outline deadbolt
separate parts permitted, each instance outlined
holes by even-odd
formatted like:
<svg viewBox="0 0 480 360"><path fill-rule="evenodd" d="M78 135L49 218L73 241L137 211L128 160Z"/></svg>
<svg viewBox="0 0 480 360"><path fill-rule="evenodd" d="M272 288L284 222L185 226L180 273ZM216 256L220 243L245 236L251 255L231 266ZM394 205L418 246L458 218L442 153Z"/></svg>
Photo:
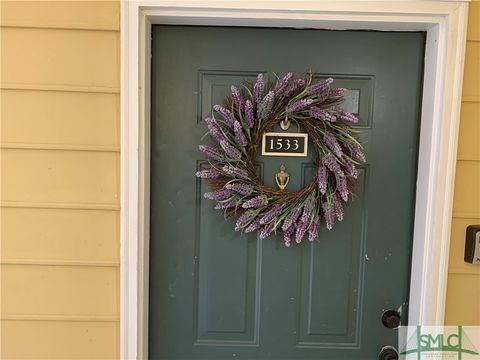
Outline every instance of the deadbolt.
<svg viewBox="0 0 480 360"><path fill-rule="evenodd" d="M381 319L384 326L391 329L397 329L401 324L401 316L399 312L395 310L389 309L391 310L386 310L382 315Z"/></svg>

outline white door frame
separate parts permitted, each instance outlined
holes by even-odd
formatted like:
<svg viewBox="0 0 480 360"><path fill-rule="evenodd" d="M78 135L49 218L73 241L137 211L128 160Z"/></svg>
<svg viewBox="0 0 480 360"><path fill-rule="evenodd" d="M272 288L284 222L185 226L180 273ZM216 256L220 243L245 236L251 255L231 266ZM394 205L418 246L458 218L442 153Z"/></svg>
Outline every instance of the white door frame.
<svg viewBox="0 0 480 360"><path fill-rule="evenodd" d="M466 33L468 1L320 1L235 1L231 0L215 1L163 1L157 0L123 1L121 9L121 227L120 304L120 353L122 359L142 359L147 357L148 323L149 167L150 146L149 142L150 116L150 44L152 24L259 26L335 29L368 29L386 31L427 31L420 137L409 308L409 324L443 324L445 304L453 194Z"/></svg>

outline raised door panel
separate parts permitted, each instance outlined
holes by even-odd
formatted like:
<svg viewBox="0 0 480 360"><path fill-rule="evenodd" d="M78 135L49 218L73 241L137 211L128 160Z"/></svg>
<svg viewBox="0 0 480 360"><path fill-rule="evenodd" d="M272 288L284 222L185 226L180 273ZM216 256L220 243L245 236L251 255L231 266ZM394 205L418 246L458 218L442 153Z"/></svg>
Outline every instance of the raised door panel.
<svg viewBox="0 0 480 360"><path fill-rule="evenodd" d="M196 184L201 183L197 191L195 243L195 292L196 300L194 316L196 320L196 344L224 345L235 344L255 345L258 341L260 305L261 267L262 242L258 240L254 234L244 234L240 240L238 234L232 231L232 225L231 221L218 224L218 211L212 208L212 202L203 198L203 193L209 190L205 181L198 179Z"/></svg>
<svg viewBox="0 0 480 360"><path fill-rule="evenodd" d="M367 195L365 188L367 171L364 167L359 173L359 180L357 188L357 194L359 198L348 210L348 216L340 223L336 225L334 232L322 232L319 237L319 241L303 247L301 253L301 270L299 278L299 314L298 347L307 348L337 347L341 348L358 347L361 336L361 320L363 305L364 255L366 239L365 234L367 215L366 209Z"/></svg>

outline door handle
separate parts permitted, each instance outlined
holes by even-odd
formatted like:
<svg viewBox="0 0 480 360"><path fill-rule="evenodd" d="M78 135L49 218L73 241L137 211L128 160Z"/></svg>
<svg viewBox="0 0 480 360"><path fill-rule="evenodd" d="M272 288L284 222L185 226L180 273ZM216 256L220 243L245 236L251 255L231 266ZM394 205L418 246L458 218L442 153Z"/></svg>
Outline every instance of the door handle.
<svg viewBox="0 0 480 360"><path fill-rule="evenodd" d="M399 355L397 350L392 346L384 346L380 351L378 357L379 360L397 360L399 359Z"/></svg>

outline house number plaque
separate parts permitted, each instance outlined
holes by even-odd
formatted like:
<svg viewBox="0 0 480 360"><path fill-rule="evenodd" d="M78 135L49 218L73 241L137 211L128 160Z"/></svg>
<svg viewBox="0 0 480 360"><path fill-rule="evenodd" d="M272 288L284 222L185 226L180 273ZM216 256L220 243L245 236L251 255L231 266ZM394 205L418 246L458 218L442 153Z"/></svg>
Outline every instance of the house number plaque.
<svg viewBox="0 0 480 360"><path fill-rule="evenodd" d="M262 156L287 156L306 157L308 149L308 134L304 133L285 133L267 132L263 134L262 141Z"/></svg>

